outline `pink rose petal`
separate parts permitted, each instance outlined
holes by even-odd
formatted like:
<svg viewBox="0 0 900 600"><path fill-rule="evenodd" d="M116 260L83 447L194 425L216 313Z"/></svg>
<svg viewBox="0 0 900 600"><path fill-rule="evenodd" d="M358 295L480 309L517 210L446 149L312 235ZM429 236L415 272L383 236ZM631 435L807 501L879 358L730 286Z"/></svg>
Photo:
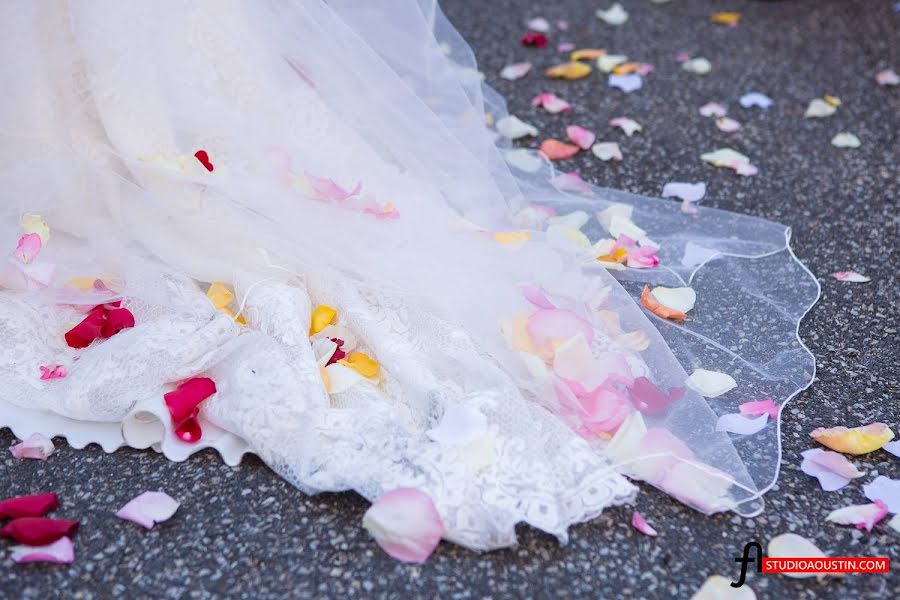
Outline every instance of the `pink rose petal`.
<svg viewBox="0 0 900 600"><path fill-rule="evenodd" d="M74 560L74 546L70 538L66 537L62 537L51 544L40 546L27 546L21 545L11 547L12 552L10 557L14 563L23 564L35 562L43 562L61 564L71 564Z"/></svg>
<svg viewBox="0 0 900 600"><path fill-rule="evenodd" d="M835 510L828 514L826 518L827 521L845 525L853 525L858 528L871 532L875 525L885 517L888 512L887 506L881 500L876 500L873 504L853 505L843 508Z"/></svg>
<svg viewBox="0 0 900 600"><path fill-rule="evenodd" d="M660 415L667 411L670 404L681 400L684 396L686 389L682 387L670 388L667 394L645 377L639 377L634 380L633 384L629 389L632 402L637 410L646 415Z"/></svg>
<svg viewBox="0 0 900 600"><path fill-rule="evenodd" d="M353 190L348 191L341 187L331 179L320 178L305 172L305 177L313 189L315 198L319 201L340 203L360 193L362 188L362 183L358 182Z"/></svg>
<svg viewBox="0 0 900 600"><path fill-rule="evenodd" d="M152 529L155 524L166 521L173 516L179 507L179 503L167 494L163 492L147 491L134 498L125 505L116 513L116 517L134 522L148 529Z"/></svg>
<svg viewBox="0 0 900 600"><path fill-rule="evenodd" d="M778 417L780 406L774 403L772 399L768 398L764 400L747 402L742 404L738 407L741 414L750 417L758 416L766 412L772 420Z"/></svg>
<svg viewBox="0 0 900 600"><path fill-rule="evenodd" d="M567 137L582 149L587 150L592 146L596 138L596 135L590 131L577 125L571 125L566 128Z"/></svg>
<svg viewBox="0 0 900 600"><path fill-rule="evenodd" d="M871 278L853 271L845 271L841 272L836 272L831 275L838 281L844 281L856 283L863 283L871 281Z"/></svg>
<svg viewBox="0 0 900 600"><path fill-rule="evenodd" d="M883 502L891 513L900 513L900 480L895 480L885 476L880 475L871 482L862 486L865 496L870 500Z"/></svg>
<svg viewBox="0 0 900 600"><path fill-rule="evenodd" d="M40 252L42 247L42 241L40 236L36 233L29 233L24 235L20 238L16 247L12 255L24 264L31 263L37 256Z"/></svg>
<svg viewBox="0 0 900 600"><path fill-rule="evenodd" d="M40 380L49 380L63 378L67 376L68 374L67 368L61 365L45 366L42 365L38 367L41 371Z"/></svg>
<svg viewBox="0 0 900 600"><path fill-rule="evenodd" d="M851 479L862 477L866 474L860 471L841 454L816 448L802 452L803 460L801 464L801 470L806 474L817 478L821 487L825 491L835 491L848 485Z"/></svg>
<svg viewBox="0 0 900 600"><path fill-rule="evenodd" d="M635 268L651 268L657 266L660 261L656 253L658 249L652 246L642 246L629 251L626 257L626 263L628 267Z"/></svg>
<svg viewBox="0 0 900 600"><path fill-rule="evenodd" d="M4 519L26 517L38 517L43 516L59 507L58 497L56 493L50 492L33 495L16 497L0 501L0 520Z"/></svg>
<svg viewBox="0 0 900 600"><path fill-rule="evenodd" d="M657 536L658 532L651 526L647 522L643 516L638 511L634 511L631 519L631 523L634 528L645 535L653 537Z"/></svg>
<svg viewBox="0 0 900 600"><path fill-rule="evenodd" d="M413 488L399 488L383 494L366 512L363 518L363 526L373 537L378 545L390 556L403 562L412 563L422 563L431 555L444 533L444 526L431 498L428 494Z"/></svg>
<svg viewBox="0 0 900 600"><path fill-rule="evenodd" d="M582 407L581 424L576 431L585 438L590 438L602 433L613 433L633 411L629 399L616 389L610 386L601 386L588 394L577 398Z"/></svg>
<svg viewBox="0 0 900 600"><path fill-rule="evenodd" d="M533 98L531 104L535 107L542 107L547 111L553 114L561 112L572 110L572 105L551 93L541 93Z"/></svg>
<svg viewBox="0 0 900 600"><path fill-rule="evenodd" d="M548 309L553 309L557 307L549 300L541 287L533 284L526 284L521 286L523 295L530 303L539 308Z"/></svg>
<svg viewBox="0 0 900 600"><path fill-rule="evenodd" d="M526 330L538 347L546 351L552 351L554 342L569 340L579 333L583 334L588 344L592 342L594 334L593 329L590 323L579 317L572 311L561 309L543 309L535 312L527 319Z"/></svg>
<svg viewBox="0 0 900 600"><path fill-rule="evenodd" d="M39 433L33 433L29 438L21 442L10 447L10 451L13 456L18 459L32 459L45 460L54 453L55 448L52 440Z"/></svg>

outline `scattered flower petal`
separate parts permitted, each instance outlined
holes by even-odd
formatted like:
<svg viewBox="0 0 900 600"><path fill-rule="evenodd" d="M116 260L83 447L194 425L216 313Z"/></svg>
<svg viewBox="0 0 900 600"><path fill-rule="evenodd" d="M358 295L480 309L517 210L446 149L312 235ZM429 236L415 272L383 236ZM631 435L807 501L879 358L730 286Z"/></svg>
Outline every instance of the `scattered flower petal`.
<svg viewBox="0 0 900 600"><path fill-rule="evenodd" d="M702 154L701 159L717 167L730 168L742 175L752 175L758 172L756 167L751 164L749 158L730 148L717 149L713 152Z"/></svg>
<svg viewBox="0 0 900 600"><path fill-rule="evenodd" d="M40 433L33 433L29 438L21 442L10 447L10 451L13 456L18 459L32 459L45 460L54 453L55 448L51 439Z"/></svg>
<svg viewBox="0 0 900 600"><path fill-rule="evenodd" d="M529 30L538 32L545 33L549 32L550 28L550 24L545 18L541 17L537 17L529 20L527 26Z"/></svg>
<svg viewBox="0 0 900 600"><path fill-rule="evenodd" d="M618 144L614 142L601 142L593 145L591 149L594 155L598 158L604 161L621 161L623 156Z"/></svg>
<svg viewBox="0 0 900 600"><path fill-rule="evenodd" d="M593 193L591 185L584 181L578 173L573 172L571 173L564 173L555 177L550 181L557 190L576 193L590 197Z"/></svg>
<svg viewBox="0 0 900 600"><path fill-rule="evenodd" d="M658 535L658 532L651 526L647 522L643 516L638 511L634 511L631 520L631 525L637 530L643 534L649 536L654 537Z"/></svg>
<svg viewBox="0 0 900 600"><path fill-rule="evenodd" d="M762 93L754 92L749 92L740 97L739 102L743 108L758 107L764 109L768 109L775 102L770 98Z"/></svg>
<svg viewBox="0 0 900 600"><path fill-rule="evenodd" d="M672 403L679 401L684 397L685 387L672 388L666 393L645 377L637 377L628 389L634 407L643 414L653 416L663 414Z"/></svg>
<svg viewBox="0 0 900 600"><path fill-rule="evenodd" d="M580 229L587 223L590 218L586 212L579 210L567 213L568 214L549 217L548 222L553 225L557 225L576 229Z"/></svg>
<svg viewBox="0 0 900 600"><path fill-rule="evenodd" d="M771 558L824 558L827 556L820 549L807 539L799 535L791 533L786 533L777 536L771 539L768 545L766 555ZM783 573L788 577L801 579L826 575L823 573Z"/></svg>
<svg viewBox="0 0 900 600"><path fill-rule="evenodd" d="M445 406L444 412L440 423L426 432L429 438L438 443L449 446L458 445L467 445L476 441L487 433L487 418L481 411L474 407L454 404Z"/></svg>
<svg viewBox="0 0 900 600"><path fill-rule="evenodd" d="M18 564L23 564L37 562L43 562L59 564L71 564L74 560L74 546L70 538L66 537L62 537L51 544L40 546L21 545L11 547L12 551L10 557L12 561Z"/></svg>
<svg viewBox="0 0 900 600"><path fill-rule="evenodd" d="M740 123L733 119L726 117L721 117L716 119L716 125L718 129L724 132L728 133L732 133L738 131L741 127Z"/></svg>
<svg viewBox="0 0 900 600"><path fill-rule="evenodd" d="M824 118L832 115L837 111L836 107L820 98L816 98L810 102L809 106L804 114L804 118Z"/></svg>
<svg viewBox="0 0 900 600"><path fill-rule="evenodd" d="M536 152L525 148L519 148L507 151L505 157L506 162L517 169L531 173L539 171L544 163Z"/></svg>
<svg viewBox="0 0 900 600"><path fill-rule="evenodd" d="M900 84L900 77L892 68L887 70L882 70L875 75L876 82L881 86L895 86Z"/></svg>
<svg viewBox="0 0 900 600"><path fill-rule="evenodd" d="M894 441L885 444L882 449L894 455L895 456L900 457L900 441Z"/></svg>
<svg viewBox="0 0 900 600"><path fill-rule="evenodd" d="M207 151L201 149L195 152L194 156L202 165L208 172L214 172L214 166L211 162L208 155Z"/></svg>
<svg viewBox="0 0 900 600"><path fill-rule="evenodd" d="M369 378L377 377L380 369L379 364L373 359L365 353L356 351L351 353L344 359L339 361L339 363L354 370L364 377Z"/></svg>
<svg viewBox="0 0 900 600"><path fill-rule="evenodd" d="M893 516L891 520L888 522L888 526L900 534L900 514L898 514Z"/></svg>
<svg viewBox="0 0 900 600"><path fill-rule="evenodd" d="M310 335L314 335L322 331L327 326L333 322L338 312L332 307L325 305L318 305L313 311L311 315L311 320Z"/></svg>
<svg viewBox="0 0 900 600"><path fill-rule="evenodd" d="M606 10L598 9L595 13L596 16L607 24L613 26L618 26L624 24L628 19L628 14L620 3L615 3Z"/></svg>
<svg viewBox="0 0 900 600"><path fill-rule="evenodd" d="M378 545L393 558L408 563L423 563L431 554L444 534L444 527L432 500L426 493L414 488L399 488L382 495L366 512L363 518L363 526L373 537Z"/></svg>
<svg viewBox="0 0 900 600"><path fill-rule="evenodd" d="M861 142L857 136L851 133L845 132L836 134L832 139L831 143L833 146L841 148L858 148L861 146Z"/></svg>
<svg viewBox="0 0 900 600"><path fill-rule="evenodd" d="M20 517L8 522L0 531L0 537L5 537L13 539L19 543L31 546L38 546L50 544L63 537L71 537L78 531L79 523L75 521L42 517Z"/></svg>
<svg viewBox="0 0 900 600"><path fill-rule="evenodd" d="M658 286L653 288L651 293L654 298L664 306L675 310L681 313L687 313L694 308L696 300L696 292L690 287L667 288L669 287Z"/></svg>
<svg viewBox="0 0 900 600"><path fill-rule="evenodd" d="M570 158L579 152L580 148L574 145L566 144L558 140L552 139L548 139L541 143L540 152L550 160L561 160Z"/></svg>
<svg viewBox="0 0 900 600"><path fill-rule="evenodd" d="M578 316L574 312L564 309L540 309L527 318L525 328L537 348L552 355L557 344L571 339L579 333L583 334L589 345L593 339L594 331L590 323Z"/></svg>
<svg viewBox="0 0 900 600"><path fill-rule="evenodd" d="M866 474L859 470L842 455L836 452L826 451L818 448L802 451L803 458L800 469L806 474L817 478L824 491L835 491L848 485L851 479L862 477Z"/></svg>
<svg viewBox="0 0 900 600"><path fill-rule="evenodd" d="M212 395L216 393L216 387L213 379L202 377L197 377L188 380L181 384L173 391L164 394L164 401L170 414L175 433L182 441L189 443L195 443L200 440L202 433L197 417L199 413L199 404Z"/></svg>
<svg viewBox="0 0 900 600"><path fill-rule="evenodd" d="M706 75L712 70L712 66L709 60L702 57L690 59L682 63L682 69L699 75Z"/></svg>
<svg viewBox="0 0 900 600"><path fill-rule="evenodd" d="M853 505L832 511L826 516L826 521L844 525L852 525L859 529L863 529L870 533L875 525L883 519L888 512L887 506L878 499L874 503L861 505Z"/></svg>
<svg viewBox="0 0 900 600"><path fill-rule="evenodd" d="M552 78L558 78L570 80L576 80L588 76L593 69L589 65L583 62L573 61L569 61L549 68L545 70L545 76Z"/></svg>
<svg viewBox="0 0 900 600"><path fill-rule="evenodd" d="M868 425L857 427L851 429L841 426L829 428L817 428L810 433L811 437L821 444L833 450L847 454L859 455L875 451L894 438L894 432L884 423L874 423Z"/></svg>
<svg viewBox="0 0 900 600"><path fill-rule="evenodd" d="M629 138L636 132L642 131L642 126L637 122L632 119L625 117L618 117L610 120L609 124L613 127L619 127Z"/></svg>
<svg viewBox="0 0 900 600"><path fill-rule="evenodd" d="M124 329L133 327L135 323L132 313L127 309L120 307L120 301L114 303L95 306L81 322L66 333L65 338L68 346L79 349L87 347L95 340L99 338L109 338Z"/></svg>
<svg viewBox="0 0 900 600"><path fill-rule="evenodd" d="M43 243L40 235L36 233L27 233L20 238L13 252L13 256L24 264L29 264L37 257L41 250Z"/></svg>
<svg viewBox="0 0 900 600"><path fill-rule="evenodd" d="M881 501L887 506L888 511L895 514L900 513L900 480L896 480L880 475L871 482L862 486L863 491L866 497L871 500L876 502Z"/></svg>
<svg viewBox="0 0 900 600"><path fill-rule="evenodd" d="M531 104L535 107L541 106L547 111L553 114L571 110L572 108L571 104L563 100L552 93L541 93L533 98Z"/></svg>
<svg viewBox="0 0 900 600"><path fill-rule="evenodd" d="M670 182L666 183L662 191L662 197L666 198L671 197L675 197L690 202L698 202L705 196L706 190L706 184L703 182L696 183Z"/></svg>
<svg viewBox="0 0 900 600"><path fill-rule="evenodd" d="M24 517L40 517L58 508L59 504L56 493L50 492L26 496L15 497L0 501L0 520L5 519L14 519Z"/></svg>
<svg viewBox="0 0 900 600"><path fill-rule="evenodd" d="M695 369L693 373L686 379L686 385L695 391L708 398L714 398L722 395L735 388L737 384L733 377L725 373L701 369Z"/></svg>
<svg viewBox="0 0 900 600"><path fill-rule="evenodd" d="M774 403L772 399L769 398L761 401L752 401L741 404L738 408L741 414L752 417L761 415L762 414L768 414L771 419L775 419L778 417L780 406Z"/></svg>
<svg viewBox="0 0 900 600"><path fill-rule="evenodd" d="M636 73L622 75L616 74L610 74L608 78L608 85L612 88L618 88L626 93L630 93L637 90L641 89L643 82L642 77Z"/></svg>
<svg viewBox="0 0 900 600"><path fill-rule="evenodd" d="M570 140L582 149L587 150L593 145L596 138L596 135L590 131L577 125L571 125L566 127L566 132L569 139Z"/></svg>
<svg viewBox="0 0 900 600"><path fill-rule="evenodd" d="M736 27L741 19L741 14L736 12L718 12L710 15L710 21L716 24L725 25L731 27Z"/></svg>
<svg viewBox="0 0 900 600"><path fill-rule="evenodd" d="M574 61L587 60L596 60L606 55L606 51L602 49L577 49L570 56L570 60Z"/></svg>
<svg viewBox="0 0 900 600"><path fill-rule="evenodd" d="M43 218L39 215L24 213L20 220L20 226L25 234L36 234L40 237L42 244L46 244L48 242L50 234L50 230L49 226Z"/></svg>
<svg viewBox="0 0 900 600"><path fill-rule="evenodd" d="M845 281L857 283L865 283L871 281L871 278L853 271L845 271L841 272L836 272L831 275L839 281Z"/></svg>
<svg viewBox="0 0 900 600"><path fill-rule="evenodd" d="M122 519L134 522L148 529L152 529L155 524L166 521L173 516L179 507L179 503L166 493L157 491L147 491L132 499L117 512L116 516Z"/></svg>
<svg viewBox="0 0 900 600"><path fill-rule="evenodd" d="M727 110L723 105L716 103L708 103L700 107L699 111L702 116L707 117L725 117Z"/></svg>
<svg viewBox="0 0 900 600"><path fill-rule="evenodd" d="M548 42L548 37L543 33L539 32L527 31L521 39L521 45L525 47L529 47L542 48L547 46Z"/></svg>
<svg viewBox="0 0 900 600"><path fill-rule="evenodd" d="M40 365L39 368L41 372L40 380L48 380L64 378L68 375L67 369L62 365L57 365L49 366Z"/></svg>
<svg viewBox="0 0 900 600"><path fill-rule="evenodd" d="M575 44L568 42L560 42L557 47L558 52L569 52L575 49Z"/></svg>
<svg viewBox="0 0 900 600"><path fill-rule="evenodd" d="M500 73L501 78L512 81L517 80L525 76L532 69L532 63L528 62L521 62L508 65L503 68Z"/></svg>
<svg viewBox="0 0 900 600"><path fill-rule="evenodd" d="M626 62L628 57L625 55L619 55L603 54L597 58L597 65L600 70L605 73L610 73L617 66Z"/></svg>
<svg viewBox="0 0 900 600"><path fill-rule="evenodd" d="M715 430L742 435L752 435L764 429L768 421L768 414L766 413L756 417L748 417L738 413L721 415L718 419L716 425Z"/></svg>
<svg viewBox="0 0 900 600"><path fill-rule="evenodd" d="M719 575L712 575L706 579L704 583L694 594L690 600L756 600L757 597L754 591L746 583L737 589L731 585L732 579Z"/></svg>
<svg viewBox="0 0 900 600"><path fill-rule="evenodd" d="M528 136L536 136L538 132L537 128L521 120L517 117L513 115L509 115L497 121L496 126L497 131L503 136L510 139L517 139Z"/></svg>
<svg viewBox="0 0 900 600"><path fill-rule="evenodd" d="M660 317L666 319L681 321L687 318L686 314L663 305L654 298L651 294L650 287L645 285L641 297L641 305L648 310Z"/></svg>

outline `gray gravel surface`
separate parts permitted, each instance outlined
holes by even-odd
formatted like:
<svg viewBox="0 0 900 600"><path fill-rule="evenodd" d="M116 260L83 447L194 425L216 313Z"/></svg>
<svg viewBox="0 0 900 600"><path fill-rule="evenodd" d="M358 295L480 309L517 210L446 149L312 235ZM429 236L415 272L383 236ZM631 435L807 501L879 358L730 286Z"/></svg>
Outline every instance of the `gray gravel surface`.
<svg viewBox="0 0 900 600"><path fill-rule="evenodd" d="M621 143L626 160L610 165L585 154L569 162L591 182L655 196L668 180L708 182L705 204L776 220L794 227L794 250L822 282L822 299L803 322L800 333L818 360L818 381L784 411L784 469L763 516L750 519L725 514L705 518L652 489L644 489L636 504L660 532L658 539L644 538L629 526L630 509L617 508L571 530L571 542L563 548L551 537L522 526L517 548L478 555L445 542L424 566L404 566L383 555L359 524L367 503L352 493L305 497L253 458L232 469L207 452L178 465L149 452L123 451L108 456L95 447L76 452L57 439L59 450L47 463L15 460L0 453L0 497L49 490L59 492L63 505L57 515L82 520L73 566L17 566L0 557L0 598L281 598L286 597L441 598L688 598L710 574L737 575L733 558L750 539L765 543L780 532L799 532L833 555L886 555L900 562L900 535L881 523L871 534L823 522L833 508L865 501L858 482L830 495L798 470L800 452L812 446L807 432L817 426L885 421L897 431L900 424L900 384L898 380L897 175L898 88L877 88L872 75L882 68L900 69L897 53L899 16L887 0L801 0L780 2L676 0L659 6L646 0L623 0L632 17L622 28L606 27L592 12L612 2L444 1L444 10L472 45L489 82L507 96L511 110L536 123L545 134L562 137L565 120L533 111L528 102L537 91L554 90L575 104L574 119ZM496 73L506 63L530 58L541 68L554 62L558 40L620 52L657 66L640 91L629 95L607 88L597 74L578 82L549 82L535 72L517 83L500 80ZM821 582L751 574L749 582L760 598L891 598L900 588L897 563L889 575L853 575ZM114 518L113 511L145 489L164 489L183 503L175 518L149 532ZM760 175L744 179L701 163L699 154L727 143L759 165ZM570 31L552 34L552 48L531 51L517 46L527 17L570 20ZM724 102L745 129L729 138L696 113L708 101ZM900 461L881 450L853 461L865 470L900 478ZM845 102L831 119L803 120L808 100L828 93ZM714 71L705 78L683 72L673 58L681 51L711 59ZM645 131L628 140L603 126L610 118L625 114L642 122ZM768 111L740 109L736 99L751 89L769 94L777 103ZM745 20L735 29L709 24L707 15L718 10L739 10ZM865 272L874 278L870 284L839 283L826 275L846 268ZM835 149L828 142L838 131L853 131L863 142L858 150ZM7 430L0 432L0 447L14 443Z"/></svg>

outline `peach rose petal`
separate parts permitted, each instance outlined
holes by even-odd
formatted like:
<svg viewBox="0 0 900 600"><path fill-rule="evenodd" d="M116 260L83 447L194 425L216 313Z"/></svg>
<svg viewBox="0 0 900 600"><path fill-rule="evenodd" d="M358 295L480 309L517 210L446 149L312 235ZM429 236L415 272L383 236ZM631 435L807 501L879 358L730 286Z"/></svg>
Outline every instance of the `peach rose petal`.
<svg viewBox="0 0 900 600"><path fill-rule="evenodd" d="M444 533L444 528L440 517L429 495L417 489L411 488L398 488L382 495L366 512L363 518L362 525L373 537L378 545L391 557L406 563L422 563L431 555Z"/></svg>
<svg viewBox="0 0 900 600"><path fill-rule="evenodd" d="M147 529L152 529L155 524L166 521L172 517L179 507L179 503L167 494L163 492L147 491L134 498L122 507L115 515L119 518L137 523Z"/></svg>
<svg viewBox="0 0 900 600"><path fill-rule="evenodd" d="M540 152L546 157L551 160L561 160L570 158L579 152L580 148L577 146L564 143L554 139L550 139L543 141L540 147Z"/></svg>
<svg viewBox="0 0 900 600"><path fill-rule="evenodd" d="M859 529L863 529L870 533L875 525L883 519L888 514L888 507L882 502L877 499L874 503L862 505L853 505L832 511L826 517L826 521L844 525L852 525Z"/></svg>
<svg viewBox="0 0 900 600"><path fill-rule="evenodd" d="M884 423L875 423L858 427L850 429L842 426L828 428L817 428L810 433L811 437L821 444L835 451L855 455L864 454L875 451L894 438L894 432Z"/></svg>
<svg viewBox="0 0 900 600"><path fill-rule="evenodd" d="M640 301L642 306L654 314L662 318L671 320L680 321L687 318L686 314L663 305L652 296L649 286L644 286Z"/></svg>
<svg viewBox="0 0 900 600"><path fill-rule="evenodd" d="M13 562L17 564L23 564L37 562L42 562L60 564L71 564L74 560L74 545L69 537L63 537L50 544L42 546L31 546L19 545L11 547L11 553L10 557Z"/></svg>
<svg viewBox="0 0 900 600"><path fill-rule="evenodd" d="M631 520L631 525L637 530L643 534L649 536L654 537L658 535L658 533L653 527L648 524L646 520L640 512L634 510Z"/></svg>
<svg viewBox="0 0 900 600"><path fill-rule="evenodd" d="M741 124L737 121L733 119L726 117L721 117L716 119L716 125L719 130L728 133L732 133L737 131L741 129Z"/></svg>
<svg viewBox="0 0 900 600"><path fill-rule="evenodd" d="M55 448L52 440L40 433L33 433L30 437L23 441L10 447L10 452L16 459L30 459L45 460L54 453Z"/></svg>
<svg viewBox="0 0 900 600"><path fill-rule="evenodd" d="M807 539L799 535L792 533L786 533L777 536L771 539L768 545L766 555L771 558L825 558L826 554L820 550L817 546ZM802 579L814 577L822 577L826 573L783 573L788 577Z"/></svg>
<svg viewBox="0 0 900 600"><path fill-rule="evenodd" d="M570 54L570 61L591 60L596 60L605 55L606 51L603 49L577 49Z"/></svg>

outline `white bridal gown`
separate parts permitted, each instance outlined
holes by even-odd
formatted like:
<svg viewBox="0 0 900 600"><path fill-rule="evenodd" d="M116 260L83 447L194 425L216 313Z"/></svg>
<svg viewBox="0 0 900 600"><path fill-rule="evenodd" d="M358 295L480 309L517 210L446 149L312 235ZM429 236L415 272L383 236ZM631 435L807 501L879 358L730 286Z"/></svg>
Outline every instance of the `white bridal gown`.
<svg viewBox="0 0 900 600"><path fill-rule="evenodd" d="M507 115L501 98L480 83L471 52L432 0L337 1L8 1L0 9L0 195L0 241L7 256L0 285L0 423L22 438L36 432L65 436L77 448L96 441L108 452L124 445L154 449L179 462L201 448L214 447L230 465L252 452L305 493L354 489L371 501L397 487L417 487L432 496L450 540L478 550L510 545L521 521L565 539L568 526L632 498L637 488L622 474L649 482L703 512L761 510L760 495L775 482L780 451L777 418L748 437L716 431L717 416L736 413L740 404L770 398L781 405L811 382L814 362L797 337L797 324L818 296L817 283L788 249L789 229L770 222L707 208L694 215L680 212L678 204L590 186L569 193L539 156L514 154L489 125ZM201 440L190 444L178 438L162 396L193 377L211 377L218 392L200 404ZM134 315L136 325L84 348L71 348L63 337L93 306L118 301ZM577 229L592 243L626 233L658 247L659 266L608 271ZM693 288L697 303L683 322L661 319L638 304L643 285ZM331 336L378 361L378 375L364 377L345 362L322 368L334 349ZM737 386L707 399L685 381L697 369L726 373ZM50 227L37 256L21 257L16 243L42 219ZM324 304L338 313L329 329L311 336L311 312ZM63 366L68 376L41 380L41 366ZM194 154L205 150L212 172Z"/></svg>

